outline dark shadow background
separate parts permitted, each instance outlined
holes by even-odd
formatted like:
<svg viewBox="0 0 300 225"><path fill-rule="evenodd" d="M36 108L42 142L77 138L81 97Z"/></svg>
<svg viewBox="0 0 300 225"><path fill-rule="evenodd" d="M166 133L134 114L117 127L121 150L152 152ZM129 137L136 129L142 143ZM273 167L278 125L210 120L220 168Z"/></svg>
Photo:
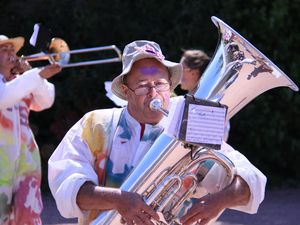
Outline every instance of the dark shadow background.
<svg viewBox="0 0 300 225"><path fill-rule="evenodd" d="M78 49L115 44L122 50L127 43L137 39L149 39L159 43L167 59L174 61L179 61L183 49L194 48L204 49L211 57L218 42L218 30L210 20L210 16L217 16L236 30L267 56L293 80L300 85L300 59L299 54L300 46L300 27L298 23L300 19L300 2L296 0L251 0L247 1L229 0L225 1L217 0L204 1L172 0L163 1L159 0L148 1L136 0L132 1L110 0L66 0L62 1L50 0L12 0L8 1L0 0L1 6L1 14L0 33L11 37L23 35L26 39L26 44L19 54L27 55L35 53L29 43L29 39L32 33L34 24L39 22L51 29L54 37L61 37L67 42L71 49ZM300 155L299 151L300 141L300 110L300 95L286 88L275 88L258 97L234 117L231 121L231 129L229 143L248 157L250 161L268 176L268 188L277 187L294 187L300 185ZM56 85L56 101L52 108L39 113L31 113L31 124L40 148L43 165L43 190L48 192L47 175L47 161L50 156L68 129L87 112L94 109L112 107L113 103L105 96L104 81L111 80L121 72L121 63L113 63L91 66L65 69L58 75L49 80ZM73 55L71 61L91 60L88 55ZM100 52L98 58L111 56L113 52Z"/></svg>

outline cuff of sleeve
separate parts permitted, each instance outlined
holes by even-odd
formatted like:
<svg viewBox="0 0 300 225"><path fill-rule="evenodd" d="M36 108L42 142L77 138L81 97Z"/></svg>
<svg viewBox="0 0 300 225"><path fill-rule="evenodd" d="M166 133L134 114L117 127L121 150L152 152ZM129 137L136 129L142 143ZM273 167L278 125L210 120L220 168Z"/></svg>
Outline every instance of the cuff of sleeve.
<svg viewBox="0 0 300 225"><path fill-rule="evenodd" d="M230 208L232 209L242 211L246 213L253 214L257 213L260 203L263 201L265 193L266 178L263 174L259 174L255 173L249 169L247 170L243 168L237 168L236 170L236 174L243 178L243 179L248 185L251 193L249 201L246 205L242 205Z"/></svg>
<svg viewBox="0 0 300 225"><path fill-rule="evenodd" d="M236 175L238 175L249 185L251 195L249 201L246 205L243 205L230 208L252 214L256 213L258 209L261 202L263 201L265 193L265 188L267 179L265 175L253 165L249 161L244 155L237 151L227 144L223 142L222 148L220 152L224 154L234 163Z"/></svg>
<svg viewBox="0 0 300 225"><path fill-rule="evenodd" d="M56 198L57 207L61 215L66 218L72 218L76 217L80 218L84 218L86 212L80 209L76 202L78 192L80 188L85 182L90 181L96 184L98 183L83 176L79 174L74 174L66 180L65 180L57 191L55 200ZM65 183L66 185L63 184Z"/></svg>
<svg viewBox="0 0 300 225"><path fill-rule="evenodd" d="M37 82L42 82L44 80L39 74L39 72L42 70L39 68L36 68L29 70L23 73L24 74L20 76L29 77L27 78L32 80L30 81Z"/></svg>

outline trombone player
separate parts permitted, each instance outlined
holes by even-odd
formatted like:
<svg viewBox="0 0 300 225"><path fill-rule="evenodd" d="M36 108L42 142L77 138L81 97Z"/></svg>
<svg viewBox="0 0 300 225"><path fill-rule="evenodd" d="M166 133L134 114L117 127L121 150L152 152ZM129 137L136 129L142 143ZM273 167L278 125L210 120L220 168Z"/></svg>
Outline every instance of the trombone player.
<svg viewBox="0 0 300 225"><path fill-rule="evenodd" d="M52 106L55 96L54 89L54 85L48 82L47 80L61 71L60 65L52 64L44 67L31 69L27 61L19 61L16 53L20 50L24 43L24 37L9 38L4 35L0 35L0 224L8 225L15 224L21 225L30 224L34 225L42 223L40 216L43 207L42 202L40 189L41 179L41 166L39 150L30 127L28 118L30 110L37 111L41 111Z"/></svg>

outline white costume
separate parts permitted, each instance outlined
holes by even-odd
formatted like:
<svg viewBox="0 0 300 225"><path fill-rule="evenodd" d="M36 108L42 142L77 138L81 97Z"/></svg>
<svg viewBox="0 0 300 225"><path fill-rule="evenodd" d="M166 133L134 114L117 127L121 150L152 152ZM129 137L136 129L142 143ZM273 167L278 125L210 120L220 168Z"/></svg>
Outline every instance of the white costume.
<svg viewBox="0 0 300 225"><path fill-rule="evenodd" d="M28 119L30 110L39 111L50 107L54 101L54 85L48 82L39 75L40 69L32 69L9 81L5 80L4 76L0 74L0 206L0 224L41 224L40 215L43 207L42 204L40 189L41 179L41 166L39 150L30 127Z"/></svg>

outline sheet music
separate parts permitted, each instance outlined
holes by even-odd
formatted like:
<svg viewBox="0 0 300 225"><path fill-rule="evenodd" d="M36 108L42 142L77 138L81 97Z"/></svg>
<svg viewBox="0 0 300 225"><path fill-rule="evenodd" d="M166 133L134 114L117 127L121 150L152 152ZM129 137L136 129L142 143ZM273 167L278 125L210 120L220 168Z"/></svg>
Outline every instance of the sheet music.
<svg viewBox="0 0 300 225"><path fill-rule="evenodd" d="M224 134L225 121L226 113L226 109L223 107L219 107L202 105L190 104L188 111L188 117L186 135L186 141L190 142L208 144L212 144L221 145Z"/></svg>

